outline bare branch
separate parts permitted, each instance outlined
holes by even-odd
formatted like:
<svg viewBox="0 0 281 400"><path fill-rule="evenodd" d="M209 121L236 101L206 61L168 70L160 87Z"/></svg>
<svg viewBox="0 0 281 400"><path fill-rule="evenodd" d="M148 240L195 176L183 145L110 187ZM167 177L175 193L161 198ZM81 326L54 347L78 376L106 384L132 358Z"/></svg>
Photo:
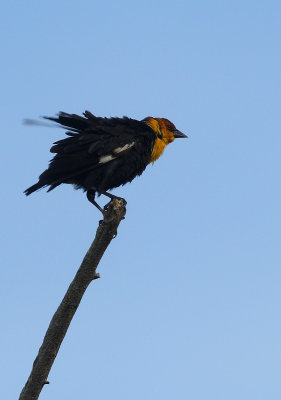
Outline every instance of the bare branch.
<svg viewBox="0 0 281 400"><path fill-rule="evenodd" d="M19 400L37 400L44 385L48 383L47 379L51 368L69 326L74 315L87 288L92 280L99 278L99 274L95 273L101 258L112 239L116 236L118 227L126 212L126 203L124 199L118 199L116 198L111 201L97 230L95 238L84 258L82 263L52 319L46 333L42 344L33 365L31 373L20 395Z"/></svg>

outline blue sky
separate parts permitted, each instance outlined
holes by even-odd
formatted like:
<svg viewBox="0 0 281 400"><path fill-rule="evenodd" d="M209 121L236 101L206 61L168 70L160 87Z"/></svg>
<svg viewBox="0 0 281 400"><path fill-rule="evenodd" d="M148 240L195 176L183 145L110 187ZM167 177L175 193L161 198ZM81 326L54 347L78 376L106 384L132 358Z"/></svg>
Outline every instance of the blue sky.
<svg viewBox="0 0 281 400"><path fill-rule="evenodd" d="M137 2L121 1L26 1L7 2L2 7L1 160L2 201L1 338L1 398L16 399L25 383L49 322L94 236L100 214L86 199L84 194L66 185L47 194L42 191L27 198L22 193L48 165L50 144L63 137L63 130L22 126L23 118L36 118L41 115L55 115L59 110L77 114L87 109L100 116L127 116L140 119L150 115L169 118L182 131L190 135L188 140L179 140L168 146L163 157L132 183L113 192L127 199L127 216L99 266L101 278L89 287L64 341L49 377L51 384L44 388L40 399L146 399L239 400L280 399L281 348L280 243L281 192L280 187L280 60L280 2L274 1L150 1Z"/></svg>

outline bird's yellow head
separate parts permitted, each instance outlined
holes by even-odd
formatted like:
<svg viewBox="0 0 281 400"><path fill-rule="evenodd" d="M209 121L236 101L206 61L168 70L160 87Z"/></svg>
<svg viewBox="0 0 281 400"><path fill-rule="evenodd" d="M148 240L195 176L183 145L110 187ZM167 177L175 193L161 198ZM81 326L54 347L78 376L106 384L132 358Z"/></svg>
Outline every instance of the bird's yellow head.
<svg viewBox="0 0 281 400"><path fill-rule="evenodd" d="M150 161L152 163L158 159L162 154L167 144L173 142L175 138L186 138L187 136L178 130L172 122L167 119L163 118L159 118L147 117L142 122L146 123L154 132L156 137L152 151Z"/></svg>

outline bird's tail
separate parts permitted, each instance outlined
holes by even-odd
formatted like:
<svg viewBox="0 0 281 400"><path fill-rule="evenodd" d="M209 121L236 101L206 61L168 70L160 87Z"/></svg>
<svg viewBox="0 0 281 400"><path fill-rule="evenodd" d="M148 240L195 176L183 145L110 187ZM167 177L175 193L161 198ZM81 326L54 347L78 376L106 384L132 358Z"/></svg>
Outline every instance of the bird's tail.
<svg viewBox="0 0 281 400"><path fill-rule="evenodd" d="M45 185L39 182L35 184L28 188L24 191L25 195L27 196L36 191L40 189L45 186Z"/></svg>

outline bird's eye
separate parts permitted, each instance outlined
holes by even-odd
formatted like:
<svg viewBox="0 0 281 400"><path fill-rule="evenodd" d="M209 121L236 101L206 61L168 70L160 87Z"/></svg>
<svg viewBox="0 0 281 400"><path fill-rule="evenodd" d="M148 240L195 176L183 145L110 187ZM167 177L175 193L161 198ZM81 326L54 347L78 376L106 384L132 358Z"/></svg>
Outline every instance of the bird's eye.
<svg viewBox="0 0 281 400"><path fill-rule="evenodd" d="M175 130L174 126L171 125L167 125L168 130L173 131Z"/></svg>

